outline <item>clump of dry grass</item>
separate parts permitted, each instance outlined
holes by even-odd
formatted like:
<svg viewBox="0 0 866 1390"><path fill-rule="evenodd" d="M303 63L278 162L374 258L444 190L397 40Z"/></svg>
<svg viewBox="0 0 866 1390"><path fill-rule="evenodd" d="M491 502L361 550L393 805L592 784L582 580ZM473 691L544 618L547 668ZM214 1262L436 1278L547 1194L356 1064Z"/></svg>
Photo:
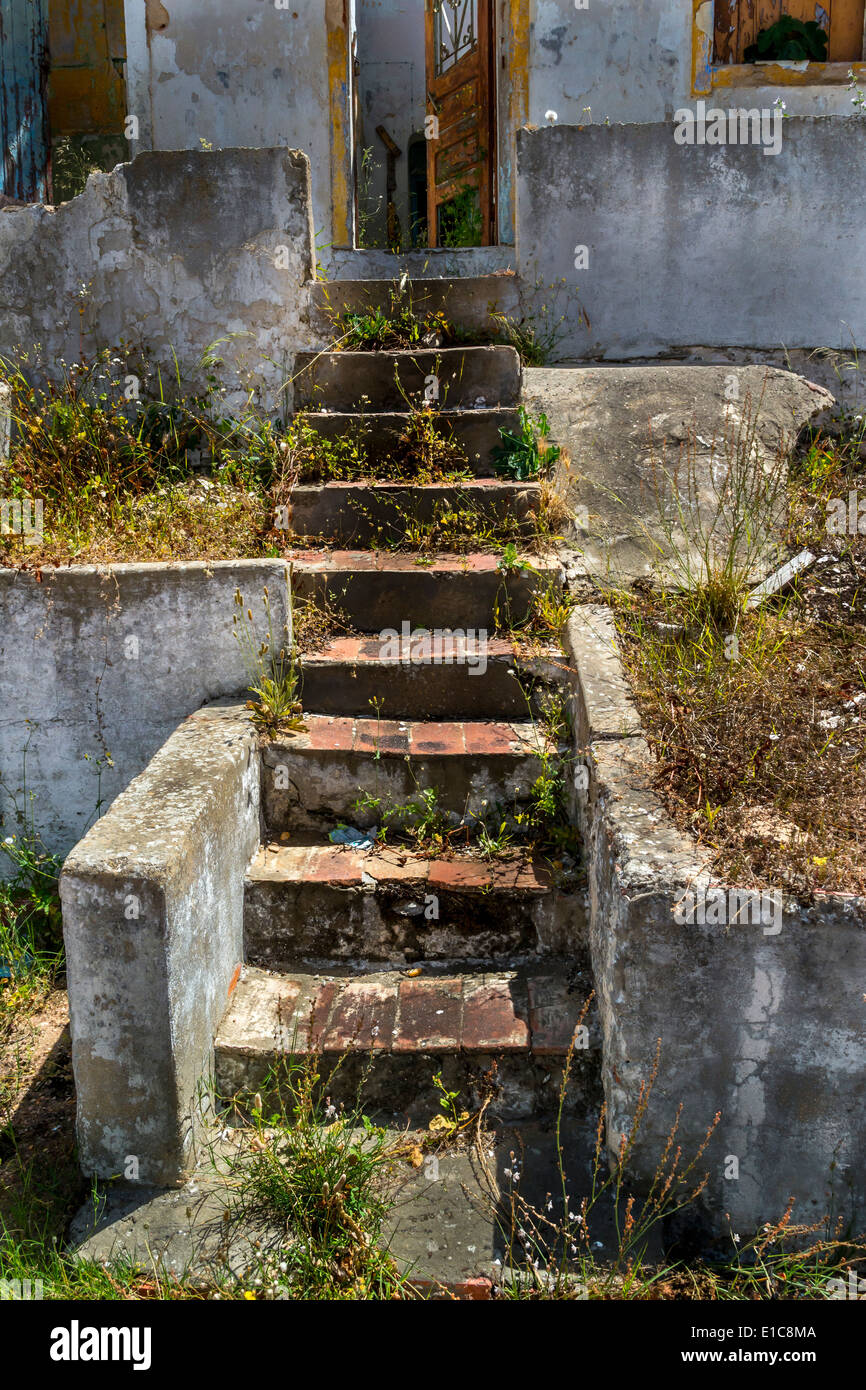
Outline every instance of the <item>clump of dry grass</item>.
<svg viewBox="0 0 866 1390"><path fill-rule="evenodd" d="M746 609L744 584L722 607L708 602L704 587L620 592L612 598L626 664L649 740L657 757L656 785L674 819L714 853L716 869L729 876L787 888L805 898L817 890L866 892L866 773L866 536L827 534L828 503L833 496L846 496L863 471L858 447L821 438L810 442L792 468L787 539L797 549L809 545L819 562L793 593L759 609Z"/></svg>

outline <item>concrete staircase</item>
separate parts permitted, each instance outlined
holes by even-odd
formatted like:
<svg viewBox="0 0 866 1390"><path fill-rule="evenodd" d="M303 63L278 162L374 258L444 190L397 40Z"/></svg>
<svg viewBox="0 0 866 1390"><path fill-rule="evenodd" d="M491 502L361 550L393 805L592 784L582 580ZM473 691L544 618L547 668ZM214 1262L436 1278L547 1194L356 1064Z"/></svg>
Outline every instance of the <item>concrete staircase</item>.
<svg viewBox="0 0 866 1390"><path fill-rule="evenodd" d="M575 877L563 888L555 870L520 847L487 859L469 844L430 857L399 843L360 848L330 844L328 834L340 821L362 830L379 823L382 804L404 804L434 790L437 813L471 826L497 806L524 807L547 758L558 758L537 721L545 691L566 678L561 652L548 644L523 645L506 630L527 618L537 588L563 582L556 557L526 554L526 566L501 567L497 553L419 555L362 547L387 533L396 497L401 515L423 523L435 501L452 499L458 490L447 486L335 481L296 489L293 500L295 599L333 599L352 624L353 635L328 639L303 660L306 733L274 741L262 751L262 845L247 873L245 892L245 964L216 1039L217 1087L223 1098L260 1089L279 1056L319 1052L323 1057L324 1086L333 1101L361 1096L368 1107L392 1115L430 1117L438 1109L434 1072L467 1103L478 1100L495 1063L495 1111L507 1119L553 1112L563 1065L590 984L583 892ZM502 425L515 426L521 386L520 360L512 348L460 346L413 353L334 352L300 359L295 400L315 429L332 437L365 419L374 457L406 428L409 401L418 399L430 374L437 374L446 403L444 423L469 456L472 480L459 487L531 532L539 485L493 478L490 456ZM569 1104L580 1109L596 1093L593 1052L577 1051ZM389 286L368 282L351 290L361 303L387 302ZM473 281L467 329L478 329L485 286ZM454 305L453 288L438 282L433 294Z"/></svg>

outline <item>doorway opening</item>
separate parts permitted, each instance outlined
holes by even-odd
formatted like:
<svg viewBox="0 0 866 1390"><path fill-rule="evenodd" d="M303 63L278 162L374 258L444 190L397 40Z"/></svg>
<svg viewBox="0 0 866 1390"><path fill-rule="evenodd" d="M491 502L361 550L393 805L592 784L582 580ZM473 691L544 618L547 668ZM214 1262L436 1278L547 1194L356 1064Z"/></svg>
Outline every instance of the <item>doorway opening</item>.
<svg viewBox="0 0 866 1390"><path fill-rule="evenodd" d="M402 251L427 247L485 247L497 242L497 152L494 11L492 0L356 0L355 88L353 145L356 186L357 246Z"/></svg>

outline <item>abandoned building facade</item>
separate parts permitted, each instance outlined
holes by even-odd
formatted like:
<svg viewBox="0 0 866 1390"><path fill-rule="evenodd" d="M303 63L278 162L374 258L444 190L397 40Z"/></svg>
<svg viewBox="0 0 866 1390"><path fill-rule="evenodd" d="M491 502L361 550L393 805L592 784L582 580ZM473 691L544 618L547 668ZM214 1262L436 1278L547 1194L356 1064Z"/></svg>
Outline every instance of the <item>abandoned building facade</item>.
<svg viewBox="0 0 866 1390"><path fill-rule="evenodd" d="M620 491L640 513L647 416L661 430L679 428L692 408L721 421L730 367L763 399L776 437L787 443L835 397L850 409L863 401L858 351L866 346L866 0L385 0L0 0L0 356L37 346L43 375L117 344L139 345L195 386L206 347L217 341L241 396L251 387L275 416L300 408L343 417L370 409L383 432L403 408L382 366L355 380L337 359L326 309L359 302L399 276L448 283L456 318L470 334L490 310L556 319L556 365L523 371L512 347L468 347L447 405L478 418L527 403L546 414L578 470L608 450L608 463L568 500L602 512ZM278 619L291 627L291 582L308 595L341 561L301 559L291 580L284 559L68 568L45 577L0 570L3 602L0 755L10 765L23 747L51 849L70 856L63 879L82 1160L88 1171L111 1177L135 1154L142 1182L180 1182L195 1159L199 1089L217 1059L226 1088L258 1083L262 1051L226 1006L256 986L271 1009L284 945L269 934L276 890L260 846L264 829L275 841L292 819L277 775L299 753L257 744L238 698L244 679L230 629L237 587L268 585ZM665 1032L656 1149L685 1093L684 1135L698 1143L715 1109L731 1116L720 1154L742 1153L742 1183L710 1187L707 1208L748 1222L822 1190L831 1165L858 1213L866 1210L862 904L840 895L725 942L672 910L686 883L705 883L706 863L665 821L642 781L648 756L605 614L585 608L571 622L565 656L577 677L575 739L588 776L574 787L574 814L590 861L586 898L531 908L545 950L566 955L573 930L591 955L599 1016L597 1042L614 1154L661 1032ZM392 564L388 608L366 560L346 569L360 633L401 634L416 593L446 607L448 632L492 633L497 568L490 556L444 573ZM363 750L314 723L304 745L302 826L315 823L317 798ZM757 37L783 15L818 24L818 57L756 59ZM504 694L511 744L461 733L480 805L491 758L533 757ZM616 557L633 580L648 571L622 527L602 555L589 532L570 537L599 577ZM561 978L549 1017L532 976L522 1038L555 1033L572 1002ZM512 1088L518 1105L548 1084L540 1051ZM100 762L102 819L90 828L94 762ZM127 660L123 637L143 631L154 638ZM265 971L239 976L254 939ZM395 999L424 994L423 983L400 981ZM486 655L472 688L498 677ZM360 945L384 948L366 917ZM496 1008L508 991L486 981Z"/></svg>

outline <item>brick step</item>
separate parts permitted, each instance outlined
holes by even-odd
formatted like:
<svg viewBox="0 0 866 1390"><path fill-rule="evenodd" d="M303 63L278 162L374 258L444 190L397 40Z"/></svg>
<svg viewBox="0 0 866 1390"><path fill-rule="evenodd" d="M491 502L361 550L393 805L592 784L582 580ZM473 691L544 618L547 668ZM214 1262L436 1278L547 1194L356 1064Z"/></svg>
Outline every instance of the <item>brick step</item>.
<svg viewBox="0 0 866 1390"><path fill-rule="evenodd" d="M459 635L412 630L408 624L400 636L341 637L303 658L303 705L306 710L319 714L368 716L376 709L387 718L426 720L521 718L540 713L539 699L544 690L566 678L566 663L558 648L548 647L523 651L510 639L491 637L477 630Z"/></svg>
<svg viewBox="0 0 866 1390"><path fill-rule="evenodd" d="M425 974L418 978L392 971L353 975L301 973L272 974L247 965L229 1002L215 1041L216 1092L224 1102L266 1091L274 1065L287 1056L316 1055L320 1062L321 1094L353 1106L359 1093L365 1108L427 1120L441 1109L432 1077L438 1071L448 1089L459 1091L461 1105L476 1105L493 1062L498 1093L490 1111L508 1120L555 1112L565 1058L589 989L588 976L559 961L513 969ZM569 1108L579 1108L595 1081L598 1059L595 1020L587 1017L589 1047L576 1048L567 1099Z"/></svg>
<svg viewBox="0 0 866 1390"><path fill-rule="evenodd" d="M365 851L327 844L286 845L274 842L262 846L247 872L244 901L245 959L272 970L288 970L303 963L363 960L409 964L416 961L447 960L501 961L536 953L574 954L585 946L584 894L557 890L551 870L524 850L493 860L457 856L429 859L402 846L384 845Z"/></svg>
<svg viewBox="0 0 866 1390"><path fill-rule="evenodd" d="M385 552L295 549L288 556L293 565L293 591L298 600L328 600L340 608L357 631L377 634L387 627L401 632L403 622L431 628L503 630L526 619L534 594L545 586L562 584L562 568L555 556L527 555L519 557L529 568L503 572L498 568L499 558L495 553L439 554L428 563L418 563L418 556Z"/></svg>
<svg viewBox="0 0 866 1390"><path fill-rule="evenodd" d="M464 333L476 333L482 338L498 334L499 326L491 315L494 310L513 316L519 315L519 283L513 272L454 278L416 277L399 289L397 281L386 279L350 279L333 282L316 282L311 288L311 317L315 328L327 338L332 338L341 331L335 324L335 316L341 313L372 313L378 309L392 318L404 308L410 308L419 318L441 312L452 326Z"/></svg>
<svg viewBox="0 0 866 1390"><path fill-rule="evenodd" d="M515 529L527 537L534 533L540 495L539 484L506 482L494 479L483 479L456 485L354 482L331 482L326 484L297 486L292 493L292 531L295 539L334 540L346 545L367 546L407 545L408 522L424 527L455 513L464 515L475 534L508 526L509 537Z"/></svg>
<svg viewBox="0 0 866 1390"><path fill-rule="evenodd" d="M459 347L401 352L305 352L296 354L294 372L294 409L332 409L346 411L405 411L408 400L424 401L428 380L435 375L438 382L437 404L441 406L516 406L520 399L522 377L520 359L515 349L507 346Z"/></svg>
<svg viewBox="0 0 866 1390"><path fill-rule="evenodd" d="M439 410L436 419L437 433L456 444L465 456L465 469L477 476L486 476L492 472L492 453L502 442L501 430L519 432L520 425L518 412L513 408L447 409ZM408 430L410 417L407 411L390 411L375 414L356 412L317 411L304 411L304 418L308 425L325 439L330 440L348 435L355 437L364 422L368 426L364 440L366 456L371 466L380 466L385 459L404 456L400 440Z"/></svg>
<svg viewBox="0 0 866 1390"><path fill-rule="evenodd" d="M277 836L284 831L303 828L331 830L339 820L364 828L377 824L377 808L358 810L354 804L362 793L381 798L386 806L402 806L419 798L421 790L436 789L439 807L458 824L462 818L483 817L498 807L524 803L542 770L544 735L532 722L402 722L374 718L338 718L314 715L306 718L307 732L271 743L262 750L261 804L266 835Z"/></svg>

